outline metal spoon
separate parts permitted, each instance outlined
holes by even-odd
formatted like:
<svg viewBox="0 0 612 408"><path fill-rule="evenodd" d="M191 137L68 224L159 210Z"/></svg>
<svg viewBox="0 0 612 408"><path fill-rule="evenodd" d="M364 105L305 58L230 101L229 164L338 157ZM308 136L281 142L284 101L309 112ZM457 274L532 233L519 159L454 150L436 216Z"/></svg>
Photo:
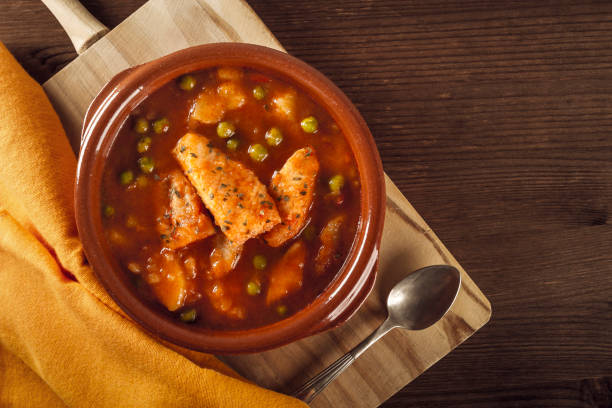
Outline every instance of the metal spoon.
<svg viewBox="0 0 612 408"><path fill-rule="evenodd" d="M422 268L412 273L394 286L387 297L387 305L388 317L373 333L350 351L294 392L293 396L309 403L332 381L348 367L373 344L391 330L397 327L412 330L421 330L429 327L441 319L452 305L459 291L461 280L460 272L454 267L447 265L438 265Z"/></svg>

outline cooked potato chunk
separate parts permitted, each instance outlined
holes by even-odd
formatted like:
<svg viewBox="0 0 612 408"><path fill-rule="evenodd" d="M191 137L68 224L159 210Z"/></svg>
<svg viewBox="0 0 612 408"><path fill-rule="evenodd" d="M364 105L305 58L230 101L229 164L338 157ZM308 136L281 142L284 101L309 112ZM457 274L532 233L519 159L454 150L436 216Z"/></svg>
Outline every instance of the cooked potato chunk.
<svg viewBox="0 0 612 408"><path fill-rule="evenodd" d="M224 80L239 80L243 77L243 73L242 69L234 67L219 67L217 70L217 75L219 79Z"/></svg>
<svg viewBox="0 0 612 408"><path fill-rule="evenodd" d="M246 100L247 95L239 81L226 81L218 85L217 89L212 89L208 88L202 91L197 97L192 110L190 118L205 124L214 124L219 122L223 117L226 111L237 109L243 106ZM229 74L225 72L223 75Z"/></svg>
<svg viewBox="0 0 612 408"><path fill-rule="evenodd" d="M297 241L291 246L283 256L271 269L269 275L269 280L268 291L266 297L266 303L270 305L301 288L303 283L303 272L306 254L306 247L303 241Z"/></svg>
<svg viewBox="0 0 612 408"><path fill-rule="evenodd" d="M205 124L214 124L221 120L225 112L224 100L214 92L209 89L206 89L198 95L192 110L191 117L196 120Z"/></svg>
<svg viewBox="0 0 612 408"><path fill-rule="evenodd" d="M167 178L168 190L170 206L160 219L158 226L158 231L163 242L166 247L173 249L181 248L191 243L205 238L215 233L214 227L210 218L202 212L202 206L201 201L192 185L190 183L180 171L173 171Z"/></svg>
<svg viewBox="0 0 612 408"><path fill-rule="evenodd" d="M207 294L210 302L214 309L219 312L232 319L241 320L246 317L246 309L235 300L237 297L232 295L225 286L222 281L216 280L217 281L210 282L207 287Z"/></svg>
<svg viewBox="0 0 612 408"><path fill-rule="evenodd" d="M297 95L294 89L289 89L289 90L275 94L272 98L272 104L273 112L286 119L294 119L295 115L296 103Z"/></svg>
<svg viewBox="0 0 612 408"><path fill-rule="evenodd" d="M193 133L188 133L177 142L173 154L183 169L204 203L227 238L237 245L270 230L281 221L276 206L267 191L265 186L260 182L253 172L240 163L229 159L224 153L214 147L206 137Z"/></svg>
<svg viewBox="0 0 612 408"><path fill-rule="evenodd" d="M189 292L193 290L193 281L187 278L186 270L183 263L175 252L171 251L163 251L162 254L156 254L147 260L145 279L150 285L159 301L170 311L174 311L184 306L186 302Z"/></svg>
<svg viewBox="0 0 612 408"><path fill-rule="evenodd" d="M276 226L263 237L270 246L277 247L297 235L306 223L309 211L313 203L316 180L319 169L319 164L313 147L307 147L298 150L284 163L283 167L272 176L270 187L270 194L275 198L282 223Z"/></svg>
<svg viewBox="0 0 612 408"><path fill-rule="evenodd" d="M240 85L235 81L229 81L222 83L218 86L217 91L218 95L223 99L226 109L229 110L237 109L243 106L246 100L246 94Z"/></svg>
<svg viewBox="0 0 612 408"><path fill-rule="evenodd" d="M336 259L337 252L341 241L341 229L347 216L343 214L333 217L320 232L319 237L321 244L315 258L315 273L319 275L323 274Z"/></svg>

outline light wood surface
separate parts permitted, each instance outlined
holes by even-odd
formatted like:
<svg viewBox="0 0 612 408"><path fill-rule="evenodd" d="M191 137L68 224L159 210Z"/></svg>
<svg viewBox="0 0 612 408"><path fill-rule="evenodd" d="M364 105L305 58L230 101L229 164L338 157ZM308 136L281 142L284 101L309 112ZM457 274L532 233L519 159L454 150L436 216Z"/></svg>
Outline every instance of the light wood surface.
<svg viewBox="0 0 612 408"><path fill-rule="evenodd" d="M423 266L442 263L455 264L462 272L462 289L451 311L441 322L422 332L393 331L369 350L316 399L312 406L357 407L373 407L380 404L466 339L490 319L491 308L487 299L393 183L387 178L387 212L380 256L380 272L375 288L360 311L343 326L275 350L252 355L223 357L225 361L248 378L263 386L288 392L346 352L372 331L384 318L384 299L390 287L409 272ZM240 0L151 0L43 85L63 122L74 149L78 151L81 122L90 101L104 84L114 75L124 69L186 47L209 42L236 41L265 45L282 50L282 47L248 6Z"/></svg>

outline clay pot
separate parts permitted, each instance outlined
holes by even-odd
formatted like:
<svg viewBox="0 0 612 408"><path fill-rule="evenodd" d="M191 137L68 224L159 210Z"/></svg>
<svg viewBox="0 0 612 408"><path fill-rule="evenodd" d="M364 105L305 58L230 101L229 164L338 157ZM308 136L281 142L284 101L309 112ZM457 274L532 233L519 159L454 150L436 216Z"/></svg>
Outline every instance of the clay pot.
<svg viewBox="0 0 612 408"><path fill-rule="evenodd" d="M75 196L77 227L88 259L96 274L111 296L127 314L155 335L178 345L205 352L224 353L239 353L254 352L277 347L337 326L347 320L365 300L374 285L385 207L385 183L380 158L368 127L355 107L339 89L322 74L305 63L284 53L266 47L234 43L217 43L189 48L119 73L101 91L89 107L84 122ZM134 108L149 95L165 84L183 74L221 65L247 67L270 73L297 86L328 111L347 138L356 160L361 182L361 216L356 239L343 266L327 289L304 309L285 319L270 325L246 330L230 331L212 330L184 324L155 310L135 295L132 285L111 252L104 235L101 216L100 189L105 163L120 128Z"/></svg>

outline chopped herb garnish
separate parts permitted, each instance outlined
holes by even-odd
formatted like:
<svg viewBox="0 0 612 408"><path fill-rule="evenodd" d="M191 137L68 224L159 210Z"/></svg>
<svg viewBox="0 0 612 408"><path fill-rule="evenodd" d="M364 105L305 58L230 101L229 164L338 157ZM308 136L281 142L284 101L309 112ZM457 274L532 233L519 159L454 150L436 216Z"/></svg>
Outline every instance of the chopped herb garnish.
<svg viewBox="0 0 612 408"><path fill-rule="evenodd" d="M232 225L232 222L228 220L224 220L224 223Z"/></svg>
<svg viewBox="0 0 612 408"><path fill-rule="evenodd" d="M165 234L161 234L160 237L163 241L164 240L168 238L169 237Z"/></svg>
<svg viewBox="0 0 612 408"><path fill-rule="evenodd" d="M196 153L191 152L190 155L195 158L199 157L195 154Z"/></svg>
<svg viewBox="0 0 612 408"><path fill-rule="evenodd" d="M306 191L300 191L300 195L304 196L305 195L307 194Z"/></svg>
<svg viewBox="0 0 612 408"><path fill-rule="evenodd" d="M290 199L291 198L287 195L284 195L283 198L284 201L289 201Z"/></svg>
<svg viewBox="0 0 612 408"><path fill-rule="evenodd" d="M227 185L223 183L221 183L220 186L220 188L224 188L228 186Z"/></svg>
<svg viewBox="0 0 612 408"><path fill-rule="evenodd" d="M180 153L182 153L186 150L186 146L182 145L180 147Z"/></svg>
<svg viewBox="0 0 612 408"><path fill-rule="evenodd" d="M219 166L215 168L217 169L215 170L222 171L223 169L223 167Z"/></svg>
<svg viewBox="0 0 612 408"><path fill-rule="evenodd" d="M244 208L243 204L239 202L238 204L239 208Z"/></svg>

